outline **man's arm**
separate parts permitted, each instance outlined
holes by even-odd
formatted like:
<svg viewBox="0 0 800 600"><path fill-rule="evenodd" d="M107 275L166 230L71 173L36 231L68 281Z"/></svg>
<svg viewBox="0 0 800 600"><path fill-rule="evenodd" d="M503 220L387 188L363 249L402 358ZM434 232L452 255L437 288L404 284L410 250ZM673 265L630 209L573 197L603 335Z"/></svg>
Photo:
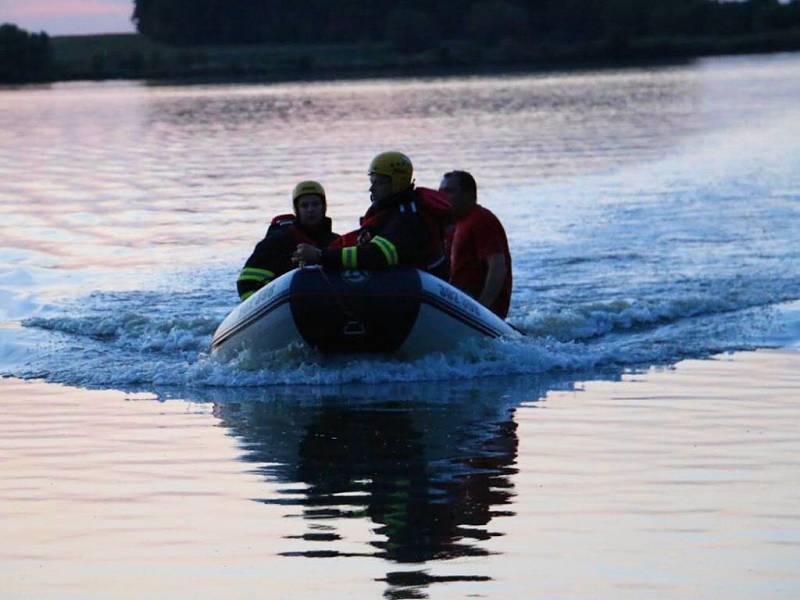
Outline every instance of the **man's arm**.
<svg viewBox="0 0 800 600"><path fill-rule="evenodd" d="M313 264L320 264L324 267L335 270L362 269L368 270L385 268L398 265L398 255L396 247L393 242L386 238L379 236L373 236L370 242L338 248L334 247L320 249L308 244L299 244L292 257L292 261L296 264L304 263Z"/></svg>
<svg viewBox="0 0 800 600"><path fill-rule="evenodd" d="M481 304L488 308L490 308L499 296L503 288L507 267L504 253L496 253L487 257L487 275L485 280L483 289L480 294L478 299Z"/></svg>
<svg viewBox="0 0 800 600"><path fill-rule="evenodd" d="M286 270L286 263L292 248L287 242L288 238L280 233L275 233L266 237L258 243L239 275L237 282L237 290L241 301L246 299Z"/></svg>
<svg viewBox="0 0 800 600"><path fill-rule="evenodd" d="M336 270L349 269L363 269L367 270L380 269L401 265L406 266L414 265L416 251L425 245L424 231L417 215L409 215L395 220L377 234L366 236L361 233L357 244L337 248L332 246L320 251L306 244L299 245L293 257L294 262L304 261L311 264L318 263L324 267Z"/></svg>

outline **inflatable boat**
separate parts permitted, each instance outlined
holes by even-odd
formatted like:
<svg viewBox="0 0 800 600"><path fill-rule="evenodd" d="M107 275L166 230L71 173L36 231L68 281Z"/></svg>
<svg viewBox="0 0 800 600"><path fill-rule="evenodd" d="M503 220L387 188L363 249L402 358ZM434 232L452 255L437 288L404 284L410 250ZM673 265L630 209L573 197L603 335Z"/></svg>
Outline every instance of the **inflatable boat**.
<svg viewBox="0 0 800 600"><path fill-rule="evenodd" d="M212 339L211 350L225 361L245 349L255 353L275 351L297 342L303 343L324 353L350 354L363 353L396 353L403 356L415 356L438 351L448 351L467 339L516 335L512 327L472 298L438 278L413 268L400 268L377 271L330 271L314 266L291 271L274 280L236 307L221 323Z"/></svg>

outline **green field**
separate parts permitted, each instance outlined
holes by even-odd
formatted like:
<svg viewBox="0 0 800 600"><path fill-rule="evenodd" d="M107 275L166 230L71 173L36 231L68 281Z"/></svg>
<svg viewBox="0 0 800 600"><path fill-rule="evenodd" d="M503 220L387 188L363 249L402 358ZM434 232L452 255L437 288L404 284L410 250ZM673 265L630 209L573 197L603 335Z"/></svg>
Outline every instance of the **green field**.
<svg viewBox="0 0 800 600"><path fill-rule="evenodd" d="M565 46L523 46L510 44L484 48L463 42L444 42L437 48L416 54L398 54L388 43L323 45L257 45L176 47L154 42L138 34L120 34L55 37L51 38L56 79L182 79L187 78L208 79L321 77L342 74L409 73L434 70L539 69L585 64L612 64L682 58L706 55L800 50L800 32L786 32L726 38L655 38L631 40L609 40L588 44Z"/></svg>
<svg viewBox="0 0 800 600"><path fill-rule="evenodd" d="M52 38L53 56L61 79L153 78L213 77L284 75L332 69L378 69L395 66L392 55L387 45L265 45L174 47L151 41L139 34L113 34L111 35L63 36Z"/></svg>

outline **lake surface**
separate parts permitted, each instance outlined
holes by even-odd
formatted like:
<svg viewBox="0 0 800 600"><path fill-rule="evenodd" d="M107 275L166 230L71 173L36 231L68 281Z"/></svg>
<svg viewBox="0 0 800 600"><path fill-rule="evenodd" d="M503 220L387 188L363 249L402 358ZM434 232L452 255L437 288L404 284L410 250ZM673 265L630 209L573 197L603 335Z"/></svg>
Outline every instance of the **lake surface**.
<svg viewBox="0 0 800 600"><path fill-rule="evenodd" d="M277 84L166 86L140 82L76 83L0 89L0 403L6 417L0 425L0 587L3 597L249 597L269 590L270 596L424 598L797 597L800 592L800 379L800 55L709 59L671 67L504 76ZM330 359L299 347L275 353L261 369L244 359L225 364L207 355L212 332L236 302L235 277L272 215L288 211L293 184L308 177L324 182L336 231L353 229L368 203L366 168L373 155L388 148L406 152L415 163L417 184L436 188L441 174L456 167L475 173L481 202L499 216L509 235L516 279L509 321L530 335L523 339L491 341L404 363L389 359Z"/></svg>

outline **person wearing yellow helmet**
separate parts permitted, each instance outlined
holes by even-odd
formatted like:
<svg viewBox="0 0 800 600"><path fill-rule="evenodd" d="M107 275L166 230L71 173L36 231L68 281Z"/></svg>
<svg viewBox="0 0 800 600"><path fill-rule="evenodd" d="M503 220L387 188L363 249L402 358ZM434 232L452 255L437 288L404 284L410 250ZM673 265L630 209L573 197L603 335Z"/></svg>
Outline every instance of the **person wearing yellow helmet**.
<svg viewBox="0 0 800 600"><path fill-rule="evenodd" d="M370 187L371 199L373 203L378 199L405 191L413 187L413 166L409 158L404 154L394 151L379 153L371 161L368 172L370 179Z"/></svg>
<svg viewBox="0 0 800 600"><path fill-rule="evenodd" d="M275 278L294 268L291 258L298 244L305 243L317 248L326 247L339 236L332 232L332 222L326 215L327 205L325 191L321 184L312 180L306 180L297 184L291 194L295 213L279 215L273 218L265 236L256 246L240 273L237 282L237 290L242 301Z"/></svg>
<svg viewBox="0 0 800 600"><path fill-rule="evenodd" d="M371 162L368 170L371 205L361 220L359 229L343 236L331 247L323 249L300 243L293 257L294 262L319 263L325 268L350 270L359 269L379 269L397 266L411 266L426 270L444 279L448 276L448 262L443 243L443 220L449 216L451 205L445 196L437 191L414 186L412 161L404 154L395 150L376 155Z"/></svg>

